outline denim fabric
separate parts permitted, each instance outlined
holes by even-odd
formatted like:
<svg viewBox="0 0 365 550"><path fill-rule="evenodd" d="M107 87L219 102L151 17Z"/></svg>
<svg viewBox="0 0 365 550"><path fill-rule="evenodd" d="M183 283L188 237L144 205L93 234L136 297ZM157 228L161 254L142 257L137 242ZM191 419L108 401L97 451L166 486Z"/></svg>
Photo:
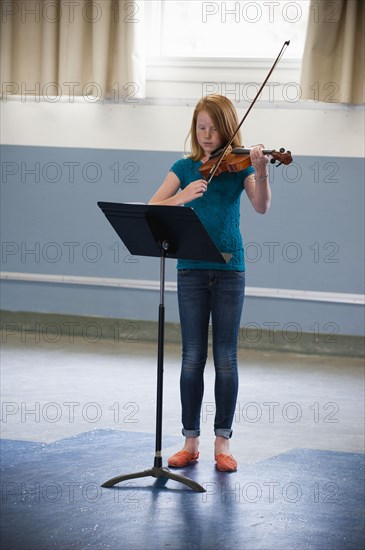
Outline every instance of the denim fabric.
<svg viewBox="0 0 365 550"><path fill-rule="evenodd" d="M238 388L237 353L237 345L240 322L244 299L245 273L241 271L208 270L192 269L192 270L178 270L178 297L183 349L182 350L182 364L180 381L183 433L186 437L197 437L200 433L200 419L204 388L204 372L208 351L208 335L210 315L212 322L213 355L215 370L215 396L216 408L214 426L215 435L229 439L232 434L232 425L236 404Z"/></svg>

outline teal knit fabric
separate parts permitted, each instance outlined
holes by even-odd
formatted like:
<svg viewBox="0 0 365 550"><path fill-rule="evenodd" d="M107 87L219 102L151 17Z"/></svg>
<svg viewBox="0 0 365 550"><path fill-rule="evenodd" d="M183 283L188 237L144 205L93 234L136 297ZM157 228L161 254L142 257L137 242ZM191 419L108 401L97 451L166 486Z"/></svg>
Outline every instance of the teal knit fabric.
<svg viewBox="0 0 365 550"><path fill-rule="evenodd" d="M206 229L220 252L233 254L228 264L221 264L213 262L204 262L189 260L178 260L177 269L215 269L245 271L244 250L240 229L240 199L244 186L244 179L255 171L251 166L239 173L223 173L213 178L204 195L200 198L184 205L193 209ZM202 165L201 161L193 161L189 158L179 160L171 167L171 171L180 179L182 189L195 180L202 179L198 168Z"/></svg>

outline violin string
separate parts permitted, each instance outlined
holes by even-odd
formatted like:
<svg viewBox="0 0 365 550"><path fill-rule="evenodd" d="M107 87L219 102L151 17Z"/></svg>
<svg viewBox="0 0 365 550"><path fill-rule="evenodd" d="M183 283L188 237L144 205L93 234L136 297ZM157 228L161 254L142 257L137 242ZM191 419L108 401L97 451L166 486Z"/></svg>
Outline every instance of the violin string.
<svg viewBox="0 0 365 550"><path fill-rule="evenodd" d="M224 148L216 163L212 168L208 175L207 184L209 184L216 173L227 151L248 115L254 105L262 90L266 84L277 64L280 60L283 55L286 48L290 43L290 41L285 41L280 51L269 72L261 86L252 102L241 121L232 135L230 139Z"/></svg>

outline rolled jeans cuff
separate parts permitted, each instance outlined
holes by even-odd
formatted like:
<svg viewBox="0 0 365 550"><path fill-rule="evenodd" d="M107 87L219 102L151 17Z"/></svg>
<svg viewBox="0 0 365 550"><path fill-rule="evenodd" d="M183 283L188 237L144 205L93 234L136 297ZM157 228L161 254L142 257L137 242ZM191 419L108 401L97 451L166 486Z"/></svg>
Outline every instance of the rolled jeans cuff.
<svg viewBox="0 0 365 550"><path fill-rule="evenodd" d="M187 437L188 438L192 438L199 437L200 435L200 430L185 430L183 427L182 432L183 436Z"/></svg>
<svg viewBox="0 0 365 550"><path fill-rule="evenodd" d="M232 430L228 429L215 429L215 436L218 437L218 436L222 437L226 439L230 439L232 436Z"/></svg>

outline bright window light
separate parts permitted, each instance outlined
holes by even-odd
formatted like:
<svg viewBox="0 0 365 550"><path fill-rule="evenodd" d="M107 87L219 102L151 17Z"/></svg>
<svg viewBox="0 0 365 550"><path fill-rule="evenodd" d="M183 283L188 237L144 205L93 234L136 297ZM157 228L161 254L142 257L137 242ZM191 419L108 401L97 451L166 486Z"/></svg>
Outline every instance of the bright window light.
<svg viewBox="0 0 365 550"><path fill-rule="evenodd" d="M249 58L274 58L285 40L290 40L290 45L285 55L292 58L302 58L310 4L309 0L291 1L274 0L234 1L160 0L158 12L160 33L155 32L155 25L151 27L152 55L179 57L226 57Z"/></svg>

